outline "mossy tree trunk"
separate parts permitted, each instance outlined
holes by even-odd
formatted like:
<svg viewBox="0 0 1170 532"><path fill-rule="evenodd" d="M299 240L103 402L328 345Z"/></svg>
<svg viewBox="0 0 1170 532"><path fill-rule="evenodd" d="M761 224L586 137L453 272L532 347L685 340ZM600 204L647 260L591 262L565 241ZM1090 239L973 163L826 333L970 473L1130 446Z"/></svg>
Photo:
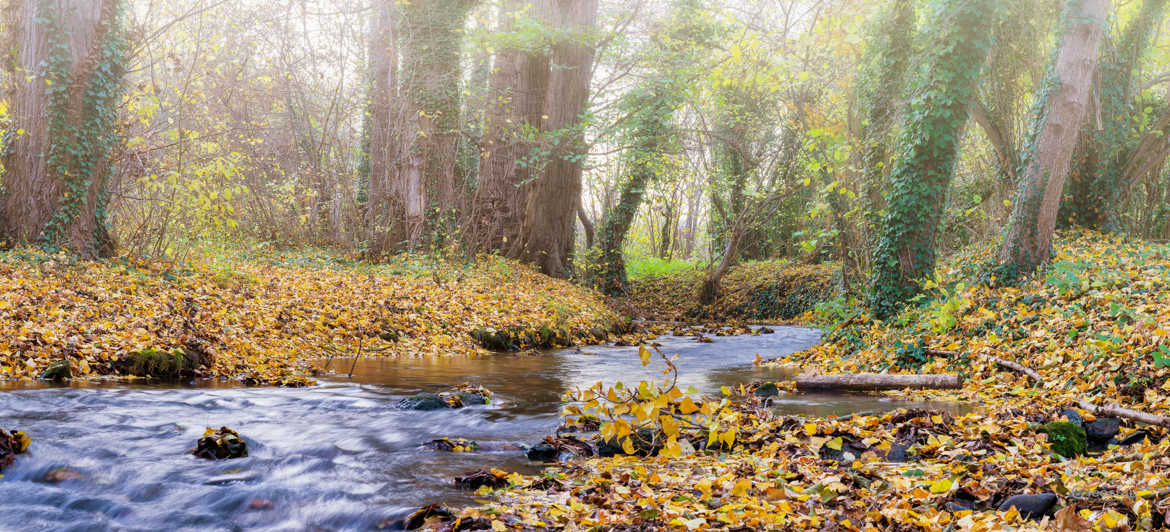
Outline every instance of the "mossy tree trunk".
<svg viewBox="0 0 1170 532"><path fill-rule="evenodd" d="M415 0L400 4L402 10L401 41L402 53L401 86L404 122L403 130L409 133L403 143L395 190L395 203L404 210L407 248L415 250L431 245L440 245L447 238L463 200L464 187L460 185L457 173L462 71L460 65L465 21L476 0Z"/></svg>
<svg viewBox="0 0 1170 532"><path fill-rule="evenodd" d="M1097 64L1098 52L1108 6L1106 0L1070 0L1063 17L1064 27L1058 52L1049 68L1049 79L1038 98L1028 158L1023 164L1020 187L1007 233L1001 245L999 259L1001 272L1014 276L1031 272L1051 259L1052 243L1061 196L1068 175L1077 137L1082 125Z"/></svg>
<svg viewBox="0 0 1170 532"><path fill-rule="evenodd" d="M644 197L646 187L656 179L662 168L662 158L669 150L673 135L673 115L675 108L674 96L678 90L663 81L653 81L650 86L635 88L626 96L623 105L628 113L630 128L626 135L629 145L622 155L629 172L621 184L618 203L604 215L600 236L600 275L598 281L599 288L606 294L617 296L625 293L627 280L623 251L625 238Z"/></svg>
<svg viewBox="0 0 1170 532"><path fill-rule="evenodd" d="M46 250L66 249L86 258L112 255L115 245L107 225L108 182L110 177L110 154L118 138L116 107L121 93L125 44L121 23L121 6L119 0L23 0L8 3L4 22L12 49L5 65L11 84L7 98L11 103L12 124L5 134L3 188L0 192L0 236L10 244L37 244Z"/></svg>
<svg viewBox="0 0 1170 532"><path fill-rule="evenodd" d="M891 171L889 201L874 256L869 301L871 312L878 318L888 318L921 290L920 282L933 276L935 264L935 233L945 204L961 134L966 122L976 83L990 46L988 30L995 14L996 1L988 0L936 0L927 19L935 21L936 27L931 33L930 54L924 69L916 79L898 145L901 153Z"/></svg>

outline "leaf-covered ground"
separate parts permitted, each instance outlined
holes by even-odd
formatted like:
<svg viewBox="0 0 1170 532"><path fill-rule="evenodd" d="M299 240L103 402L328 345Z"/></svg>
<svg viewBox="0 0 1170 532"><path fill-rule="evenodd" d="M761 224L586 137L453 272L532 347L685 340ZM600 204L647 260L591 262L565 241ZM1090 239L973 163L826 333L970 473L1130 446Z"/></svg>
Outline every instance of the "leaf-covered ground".
<svg viewBox="0 0 1170 532"><path fill-rule="evenodd" d="M699 322L706 320L725 321L729 320L771 323L790 321L811 310L815 305L832 297L834 268L828 265L793 265L784 261L770 261L744 264L733 267L721 281L720 294L713 306L705 307L699 305L697 295L706 271L697 268L672 271L664 275L646 276L630 280L627 296L623 299L624 311L635 317L666 321Z"/></svg>
<svg viewBox="0 0 1170 532"><path fill-rule="evenodd" d="M326 261L242 260L210 265L180 265L158 262L74 262L63 257L11 251L0 256L0 380L39 378L53 362L67 361L75 378L125 373L127 357L133 353L198 354L203 367L193 368L202 375L262 384L298 385L309 382L313 362L332 355L352 356L360 347L365 356L418 357L485 354L471 333L503 330L518 338L513 347L529 347L528 343L596 343L625 322L592 292L533 272L530 268L488 257L473 265L407 263L382 267Z"/></svg>
<svg viewBox="0 0 1170 532"><path fill-rule="evenodd" d="M498 490L485 506L463 510L463 521L432 522L438 529L490 525L496 528L729 530L790 529L845 530L1128 530L1170 528L1170 436L1167 429L1122 420L1116 434L1084 455L1058 456L1065 437L1041 430L1043 424L1063 420L1090 423L1096 419L1077 402L1112 403L1166 417L1170 409L1170 247L1090 235L1074 235L1059 242L1059 257L1047 275L1015 288L988 288L971 280L990 256L976 251L958 258L941 274L934 302L905 312L894 322L882 324L845 311L855 306L841 303L823 345L778 362L812 373L888 372L959 373L966 379L962 390L943 392L892 392L885 394L962 402L964 414L907 410L815 420L779 414L769 406L771 389L751 385L699 402L666 384L606 389L598 387L575 394L565 413L571 420L594 414L602 420L601 435L618 439L626 450L652 457L573 458L537 477L509 476L510 487ZM987 359L986 354L1034 368L1044 380L1039 383ZM1028 520L1029 504L1054 502L1044 513ZM1042 495L1029 500L1009 499L1021 495Z"/></svg>

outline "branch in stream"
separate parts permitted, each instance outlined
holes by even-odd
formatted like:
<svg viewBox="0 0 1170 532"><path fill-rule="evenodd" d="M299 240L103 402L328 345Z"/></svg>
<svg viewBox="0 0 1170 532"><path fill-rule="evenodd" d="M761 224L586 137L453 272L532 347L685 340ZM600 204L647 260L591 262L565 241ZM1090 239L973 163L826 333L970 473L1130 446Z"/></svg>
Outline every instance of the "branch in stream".
<svg viewBox="0 0 1170 532"><path fill-rule="evenodd" d="M832 375L798 376L796 380L796 388L800 391L868 391L897 390L909 388L916 389L957 389L962 387L962 376L955 374L931 374L919 375L897 374L850 374L848 375Z"/></svg>

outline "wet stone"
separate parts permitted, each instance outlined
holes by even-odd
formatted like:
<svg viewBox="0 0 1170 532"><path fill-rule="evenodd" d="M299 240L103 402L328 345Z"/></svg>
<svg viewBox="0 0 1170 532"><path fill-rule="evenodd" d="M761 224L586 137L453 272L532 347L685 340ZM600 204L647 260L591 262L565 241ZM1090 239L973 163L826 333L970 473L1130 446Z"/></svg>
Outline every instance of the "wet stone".
<svg viewBox="0 0 1170 532"><path fill-rule="evenodd" d="M1057 496L1052 493L1045 493L1041 494L1030 494L1013 496L1002 503L999 508L1000 511L1008 511L1011 507L1015 507L1023 517L1027 519L1038 520L1050 514L1057 501Z"/></svg>
<svg viewBox="0 0 1170 532"><path fill-rule="evenodd" d="M420 393L401 400L398 404L399 409L428 411L444 409L448 408L448 404L438 394L428 393Z"/></svg>
<svg viewBox="0 0 1170 532"><path fill-rule="evenodd" d="M1100 418L1092 422L1085 424L1084 426L1089 442L1096 444L1105 444L1111 439L1119 433L1120 425L1120 419L1116 418Z"/></svg>

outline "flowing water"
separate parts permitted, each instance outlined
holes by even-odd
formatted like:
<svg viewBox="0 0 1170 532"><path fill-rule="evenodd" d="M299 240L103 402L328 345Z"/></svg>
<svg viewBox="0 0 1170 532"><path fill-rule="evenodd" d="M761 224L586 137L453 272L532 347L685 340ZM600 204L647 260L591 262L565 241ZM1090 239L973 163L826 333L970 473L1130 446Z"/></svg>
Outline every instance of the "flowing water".
<svg viewBox="0 0 1170 532"><path fill-rule="evenodd" d="M358 360L352 380L346 377L351 360L333 360L331 366L343 374L321 379L318 386L305 389L252 388L217 385L10 388L0 392L0 428L24 430L34 439L29 453L18 457L0 478L0 530L371 530L430 502L469 503L475 498L453 487L453 476L487 467L531 473L539 470L515 446L536 443L559 424L560 397L566 389L619 380L628 383L661 377L661 360L643 368L634 347L593 346L554 353L418 360ZM714 343L700 343L690 338L660 338L663 353L678 354L679 385L713 393L724 385L786 378L784 371L753 368L757 353L766 358L789 354L815 345L820 335L812 329L781 327L772 335L717 337ZM481 384L496 392L492 405L428 412L399 410L394 407L405 395L446 390L464 381ZM778 408L789 413L832 415L923 405L864 396L793 396L778 397ZM210 463L186 453L209 426L235 428L250 445L250 457ZM443 453L427 450L422 443L445 436L470 439L500 450L475 453Z"/></svg>

